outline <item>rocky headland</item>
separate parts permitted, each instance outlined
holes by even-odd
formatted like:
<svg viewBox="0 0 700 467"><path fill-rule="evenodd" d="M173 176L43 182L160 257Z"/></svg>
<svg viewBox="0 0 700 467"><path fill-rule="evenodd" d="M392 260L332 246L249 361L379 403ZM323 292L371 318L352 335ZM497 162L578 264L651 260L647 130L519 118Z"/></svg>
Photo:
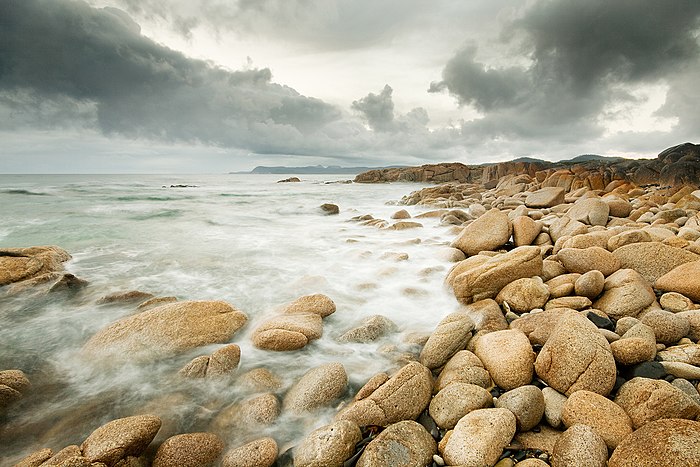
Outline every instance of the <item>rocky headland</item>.
<svg viewBox="0 0 700 467"><path fill-rule="evenodd" d="M56 450L43 448L16 462L16 466L155 466L341 467L428 466L567 467L700 466L700 145L685 144L668 149L651 161L585 161L568 166L528 161L476 167L451 164L373 171L358 175L358 182L416 181L441 183L407 195L392 219L378 219L367 213L352 220L387 232L424 228L421 220L438 218L454 240L440 251L453 264L443 282L458 304L422 336L405 336L415 351L397 353L397 365L368 379L360 389L350 391L349 376L340 361L311 368L290 387L281 392L279 377L265 367L238 375L241 348L235 343L238 330L247 325L247 314L221 301L186 301L128 293L105 299L134 302L138 312L108 325L88 339L82 351L89 359L161 360L204 345L220 345L213 353L197 357L176 373L201 383L227 377L251 396L210 414L207 431L180 434L154 409L99 425L83 442ZM327 318L338 311L332 297L314 293L280 306L271 318L257 324L251 336L253 346L272 352L298 352L322 337ZM85 284L62 270L69 255L55 246L0 251L0 294L72 292ZM333 410L332 422L309 432L299 444L285 449L263 431L276 419ZM378 314L338 337L341 342L374 342L396 331L396 324ZM33 388L22 369L0 371L0 411L8 409ZM222 433L241 432L241 445L225 445ZM407 259L397 252L394 261Z"/></svg>

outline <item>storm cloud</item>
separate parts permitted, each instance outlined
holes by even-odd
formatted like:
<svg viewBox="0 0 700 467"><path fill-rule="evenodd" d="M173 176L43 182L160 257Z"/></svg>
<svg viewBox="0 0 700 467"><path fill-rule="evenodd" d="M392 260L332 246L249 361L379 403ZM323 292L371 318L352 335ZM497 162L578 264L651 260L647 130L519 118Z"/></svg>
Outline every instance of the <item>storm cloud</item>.
<svg viewBox="0 0 700 467"><path fill-rule="evenodd" d="M504 37L530 61L529 66L490 66L477 60L477 47L471 44L459 50L443 69L442 80L430 84L429 92L447 91L457 99L460 105L471 105L481 112L483 118L464 124L463 131L529 138L553 137L558 134L580 139L599 137L606 130L599 120L606 107L637 99L629 89L639 85L665 83L671 85L670 97L675 100L676 81L691 70L697 70L699 54L698 35L700 3L693 0L672 0L660 2L654 0L584 1L554 0L535 3L506 27ZM699 104L698 97L687 95L695 107Z"/></svg>
<svg viewBox="0 0 700 467"><path fill-rule="evenodd" d="M318 99L302 96L291 88L273 83L271 72L268 68L230 71L199 60L194 60L156 43L140 34L139 27L124 12L111 8L95 9L82 2L38 0L10 0L3 3L0 19L0 104L10 123L19 124L30 118L45 125L62 125L71 120L87 127L95 127L107 134L164 140L202 143L216 146L246 148L252 151L304 152L310 149L304 137L311 135L323 140L325 130L341 117L340 110Z"/></svg>

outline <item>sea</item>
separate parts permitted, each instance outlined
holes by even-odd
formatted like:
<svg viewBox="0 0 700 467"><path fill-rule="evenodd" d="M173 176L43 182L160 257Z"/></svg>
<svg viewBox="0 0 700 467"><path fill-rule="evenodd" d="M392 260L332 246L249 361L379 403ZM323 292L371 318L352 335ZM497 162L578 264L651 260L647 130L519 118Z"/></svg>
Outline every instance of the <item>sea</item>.
<svg viewBox="0 0 700 467"><path fill-rule="evenodd" d="M345 402L374 374L394 371L419 351L414 336L429 333L442 318L459 307L454 298L442 284L451 265L445 251L455 234L437 218L416 218L424 227L404 230L381 229L352 220L366 214L392 222L391 214L405 207L413 217L430 209L426 207L397 205L401 197L424 186L416 183L375 184L346 183L347 175L302 175L299 183L276 183L287 175L218 174L214 175L0 175L0 248L57 244L73 255L65 270L90 283L76 295L4 297L0 287L0 369L23 369L33 384L23 399L0 414L0 465L11 465L15 459L44 447L57 451L70 444L80 444L94 429L113 419L140 413L154 413L164 419L163 435L209 430L212 420L224 408L250 397L235 385L236 376L263 367L280 377L283 386L274 393L278 398L309 369L328 362L342 362L350 380ZM135 313L134 304L97 304L102 296L132 289L185 300L224 300L248 315L248 323L230 341L241 346L241 364L235 375L221 380L186 380L176 373L192 358L213 352L220 344L200 348L153 363L113 363L86 358L80 349L100 328ZM324 293L334 300L338 311L325 319L323 336L297 352L276 352L257 349L250 343L254 327L275 315L277 307L309 293ZM331 421L342 399L333 406L298 417L283 413L272 425L252 430L241 428L219 433L230 449L262 435L275 437L282 452L298 443L308 432ZM340 343L338 336L379 313L395 322L398 330L372 343ZM325 202L339 205L339 215L325 215L319 206ZM407 253L408 259L398 260L396 253Z"/></svg>

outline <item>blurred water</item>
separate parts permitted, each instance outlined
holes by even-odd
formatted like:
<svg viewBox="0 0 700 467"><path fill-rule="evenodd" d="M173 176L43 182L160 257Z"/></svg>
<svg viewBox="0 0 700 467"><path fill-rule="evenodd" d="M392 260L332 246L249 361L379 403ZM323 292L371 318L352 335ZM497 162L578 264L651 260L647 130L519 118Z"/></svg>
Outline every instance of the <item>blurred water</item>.
<svg viewBox="0 0 700 467"><path fill-rule="evenodd" d="M383 350L389 344L404 352L403 336L413 331L429 332L442 317L456 308L454 298L441 287L448 264L438 253L452 237L435 219L420 219L425 228L400 231L382 230L348 221L351 217L368 213L387 220L399 207L389 204L421 186L417 184L331 184L348 176L302 176L302 183L276 183L280 175L212 175L180 176L126 175L0 175L0 248L55 244L74 255L66 269L91 284L76 297L54 296L37 299L3 299L0 303L0 369L20 368L28 374L34 386L30 394L0 417L0 459L7 459L44 447L59 449L70 443L80 443L92 430L108 420L149 410L176 424L175 431L204 431L219 409L246 396L231 379L219 382L183 381L176 373L188 360L219 347L213 346L153 364L112 366L83 360L78 352L87 339L103 326L134 312L133 306L95 305L96 299L109 293L136 289L159 295L190 299L223 299L248 314L250 322L231 340L242 348L241 372L264 366L284 379L278 397L305 371L324 362L341 361L355 389L377 372L394 370L399 364L395 355ZM324 320L324 336L299 352L279 353L257 350L250 343L250 335L257 324L273 315L275 307L306 293L324 292L336 302L338 312ZM373 314L383 314L397 323L401 332L371 344L339 344L334 338ZM263 432L291 446L300 436L332 418L331 409L296 420L285 415ZM258 434L234 430L221 434L233 447ZM324 217L318 206L328 202L340 205L341 215ZM388 252L407 252L410 260L397 262L381 257ZM197 185L189 188L164 188L174 184ZM418 207L409 207L412 216L425 210Z"/></svg>

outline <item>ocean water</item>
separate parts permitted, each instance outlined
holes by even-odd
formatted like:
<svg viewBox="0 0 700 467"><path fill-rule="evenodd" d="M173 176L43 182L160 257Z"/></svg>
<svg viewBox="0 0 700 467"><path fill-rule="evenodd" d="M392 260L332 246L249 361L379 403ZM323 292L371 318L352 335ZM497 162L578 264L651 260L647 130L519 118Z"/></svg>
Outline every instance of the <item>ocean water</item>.
<svg viewBox="0 0 700 467"><path fill-rule="evenodd" d="M329 362L342 362L351 381L346 400L375 373L399 369L403 354L418 350L406 341L411 332L430 332L440 319L457 308L457 302L441 285L451 264L440 257L453 235L434 218L419 219L424 228L399 231L379 229L350 221L351 217L366 214L389 220L400 197L422 186L418 184L332 184L348 176L302 176L302 183L276 183L280 175L219 175L180 176L128 175L0 175L0 248L56 244L73 254L65 269L90 283L76 296L59 295L36 298L0 298L0 369L23 369L34 385L25 398L0 416L0 465L45 446L57 450L69 444L79 444L91 431L109 420L138 413L152 412L164 419L163 435L208 430L220 409L251 396L236 386L236 376L262 366L282 378L282 388L275 394L281 399L291 384L310 368ZM114 364L86 359L79 349L95 332L114 321L134 313L134 305L99 305L95 302L106 294L134 289L184 300L224 300L249 315L248 324L231 339L242 347L241 366L234 376L218 381L181 379L176 372L193 357L210 353L220 345L209 346L151 364ZM324 335L301 351L282 353L254 349L249 338L257 325L275 314L275 308L306 293L327 293L337 304L337 312L324 320ZM219 433L231 448L262 435L275 437L282 451L334 416L334 407L300 417L284 415L267 428L225 430ZM376 313L395 321L399 331L369 344L338 343L336 337ZM335 216L324 216L318 206L326 202L338 204L342 212ZM390 253L408 253L407 261L394 261ZM411 205L409 211L413 216L428 209ZM196 185L188 188L168 188L173 184Z"/></svg>

